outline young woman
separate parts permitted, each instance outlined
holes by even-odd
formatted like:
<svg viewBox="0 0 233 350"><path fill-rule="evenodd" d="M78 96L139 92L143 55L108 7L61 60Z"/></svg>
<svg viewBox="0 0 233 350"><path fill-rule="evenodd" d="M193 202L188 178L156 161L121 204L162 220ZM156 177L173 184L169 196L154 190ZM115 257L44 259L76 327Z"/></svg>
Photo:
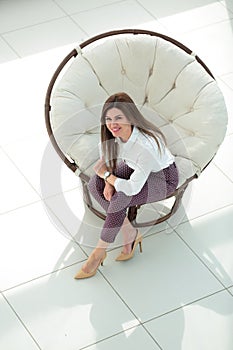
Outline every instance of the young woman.
<svg viewBox="0 0 233 350"><path fill-rule="evenodd" d="M123 235L124 243L122 252L115 261L125 261L133 257L135 249L138 243L142 252L142 236L131 224L126 216L127 209L131 206L154 202L162 200L175 191L178 183L178 172L172 155L166 146L165 138L160 130L144 118L131 98L125 93L118 93L109 97L103 106L101 118L101 157L94 167L95 173L89 183L89 189L93 196L105 210L107 214L100 237L99 242L80 271L76 274L75 279L87 278L93 276L106 257L106 250L109 244L114 242L116 236L121 229Z"/></svg>

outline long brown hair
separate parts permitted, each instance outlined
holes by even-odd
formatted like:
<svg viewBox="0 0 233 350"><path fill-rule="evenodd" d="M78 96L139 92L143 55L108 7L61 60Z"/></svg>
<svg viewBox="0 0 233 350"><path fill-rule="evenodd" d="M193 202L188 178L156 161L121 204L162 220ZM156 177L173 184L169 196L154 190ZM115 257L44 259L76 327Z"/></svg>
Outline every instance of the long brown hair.
<svg viewBox="0 0 233 350"><path fill-rule="evenodd" d="M113 95L108 98L105 102L102 109L101 120L101 140L102 150L105 161L108 160L111 171L115 171L118 152L117 143L115 142L115 138L109 130L106 125L106 119L105 121L107 111L113 108L117 108L121 110L131 124L133 126L137 127L141 133L148 135L154 138L160 151L160 146L159 139L166 143L165 137L161 131L153 124L144 118L144 117L138 109L133 101L130 96L123 92L121 92Z"/></svg>

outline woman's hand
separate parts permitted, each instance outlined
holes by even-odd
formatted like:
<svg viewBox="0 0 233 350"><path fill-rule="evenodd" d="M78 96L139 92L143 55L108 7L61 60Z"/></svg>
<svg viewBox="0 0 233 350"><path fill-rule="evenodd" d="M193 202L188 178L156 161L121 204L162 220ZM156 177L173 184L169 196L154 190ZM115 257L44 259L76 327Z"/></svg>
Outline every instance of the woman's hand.
<svg viewBox="0 0 233 350"><path fill-rule="evenodd" d="M96 163L94 167L94 170L97 175L102 178L104 177L104 173L108 170L106 165L103 159L99 159Z"/></svg>
<svg viewBox="0 0 233 350"><path fill-rule="evenodd" d="M105 187L103 193L104 196L106 200L110 201L112 197L115 192L115 188L110 184L106 182Z"/></svg>
<svg viewBox="0 0 233 350"><path fill-rule="evenodd" d="M108 169L104 160L103 159L99 159L96 163L93 168L95 172L100 178L104 179L104 175L107 170L108 172ZM109 198L111 198L113 193L114 193L115 187L114 187L117 177L112 174L107 179L109 185L111 185L112 186L114 190L105 190L109 193L106 193L106 196Z"/></svg>

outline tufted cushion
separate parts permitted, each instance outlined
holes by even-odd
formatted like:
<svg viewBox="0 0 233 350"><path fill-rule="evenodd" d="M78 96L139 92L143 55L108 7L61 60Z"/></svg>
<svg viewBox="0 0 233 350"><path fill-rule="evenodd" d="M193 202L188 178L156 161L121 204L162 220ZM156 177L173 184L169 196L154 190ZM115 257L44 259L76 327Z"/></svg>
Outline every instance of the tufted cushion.
<svg viewBox="0 0 233 350"><path fill-rule="evenodd" d="M180 185L188 178L195 174L199 175L215 154L225 135L227 122L227 115L223 96L216 82L196 60L195 55L190 55L175 45L161 38L145 35L120 35L100 40L82 49L77 48L78 54L57 85L52 100L52 124L55 136L62 150L73 159L83 172L89 175L93 173L93 163L98 159L99 123L101 110L103 103L111 94L122 91L128 93L133 99L145 117L160 127L166 137L169 148L175 156L180 174Z"/></svg>

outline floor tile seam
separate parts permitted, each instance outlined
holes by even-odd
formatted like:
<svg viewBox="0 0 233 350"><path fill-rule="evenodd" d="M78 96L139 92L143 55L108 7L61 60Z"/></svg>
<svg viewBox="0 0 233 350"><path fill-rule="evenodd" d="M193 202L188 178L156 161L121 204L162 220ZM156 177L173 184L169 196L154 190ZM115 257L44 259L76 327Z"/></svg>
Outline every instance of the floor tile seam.
<svg viewBox="0 0 233 350"><path fill-rule="evenodd" d="M67 18L69 18L77 28L83 32L86 36L86 38L89 38L90 36L88 32L82 27L81 26L78 22L74 20L75 19L71 17L73 16L68 15ZM81 43L77 42L77 46L81 45L79 44ZM82 41L86 39L82 38Z"/></svg>
<svg viewBox="0 0 233 350"><path fill-rule="evenodd" d="M224 284L214 273L208 266L195 251L183 238L176 230L175 232L176 234L179 238L186 246L194 255L200 262L211 274L221 285L224 289L227 289L228 287L224 285Z"/></svg>
<svg viewBox="0 0 233 350"><path fill-rule="evenodd" d="M0 212L0 217L11 213L15 211L20 210L22 209L41 202L43 201L39 198L38 200L32 201L22 205L16 207L2 212Z"/></svg>
<svg viewBox="0 0 233 350"><path fill-rule="evenodd" d="M161 231L159 231L145 235L142 234L143 241L147 239L148 238L150 238L155 235L160 234L166 234L165 229L161 229ZM113 252L118 249L123 247L123 243L120 243L116 246L114 246L107 249L107 252ZM80 247L82 250L82 245L77 241L76 242ZM89 246L85 246L88 248L89 248ZM93 247L94 249L94 246Z"/></svg>
<svg viewBox="0 0 233 350"><path fill-rule="evenodd" d="M161 230L149 233L144 235L142 233L143 239L145 239L158 234L161 233L161 234L170 235L172 234L174 230L173 227L172 228L168 222L168 220L164 221L167 223L168 227L164 228L161 228ZM166 231L169 230L169 232ZM155 224L154 226L156 226ZM152 228L153 230L153 227Z"/></svg>
<svg viewBox="0 0 233 350"><path fill-rule="evenodd" d="M3 292L2 294L4 299L6 303L7 303L11 310L14 314L16 318L17 318L21 325L32 340L36 346L37 346L39 350L43 350L42 349L39 344L35 338L29 330L26 325L21 318L9 301L6 296L5 296Z"/></svg>
<svg viewBox="0 0 233 350"><path fill-rule="evenodd" d="M81 185L79 186L77 186L66 189L61 189L61 191L56 192L52 194L46 196L42 193L41 188L40 186L40 191L37 192L39 195L42 201L46 201L52 199L53 199L62 195L63 194L68 194L68 193L73 191L76 190L82 190Z"/></svg>
<svg viewBox="0 0 233 350"><path fill-rule="evenodd" d="M202 300L210 297L214 295L227 290L227 289L224 285L223 288L216 291L212 293L206 295L200 298L194 300L185 304L180 307L170 310L167 312L156 317L151 319L152 320L161 317L165 315L183 308L184 307L195 303ZM115 288L108 279L104 276L102 272L100 272L103 277L108 283L113 290L118 296L122 301L124 304L135 317L139 322L139 325L142 325L144 329L144 324L150 321L150 320L145 321L141 321L134 312L131 308L120 295L116 290ZM158 346L162 349L157 341L153 338L151 334L149 333Z"/></svg>
<svg viewBox="0 0 233 350"><path fill-rule="evenodd" d="M125 0L115 0L115 1L110 3L98 6L93 7L89 9L78 11L73 12L69 13L63 9L67 14L69 16L74 16L80 14L91 12L94 10L99 9L103 9L107 7L121 3L125 3L127 1ZM126 0L128 1L130 0ZM134 1L136 0L132 0Z"/></svg>
<svg viewBox="0 0 233 350"><path fill-rule="evenodd" d="M183 34L187 34L190 32L194 32L195 30L199 30L210 26L213 25L226 21L231 21L233 18L233 12L228 8L222 4L220 0L218 0L219 4L225 8L229 14L230 11L231 15L231 16L226 19L222 19L211 23L206 25L203 25L194 29L188 30L181 33ZM164 24L162 20L165 17L161 17L161 18L156 16L150 11L145 8L138 0L136 0L150 15L154 17L156 21L157 21L167 30L169 30L169 28Z"/></svg>
<svg viewBox="0 0 233 350"><path fill-rule="evenodd" d="M62 221L60 218L52 208L52 207L48 205L48 203L44 202L46 201L42 199L41 201L44 207L44 211L46 215L48 215L51 223L57 230L60 233L67 238L66 235L66 233L69 237L69 240L79 245L80 248L82 249L79 243L79 242L76 241L75 237L73 237L72 233L69 229ZM65 232L65 235L64 235L53 221L50 217L49 213L48 213L49 209L58 221L59 223L63 228Z"/></svg>
<svg viewBox="0 0 233 350"><path fill-rule="evenodd" d="M221 83L228 87L229 89L233 91L233 87L228 84L224 79L225 76L232 75L233 73L233 71L230 72L226 73L225 73L218 76L217 75L217 79L221 80ZM225 135L227 136L232 135L232 133L228 134L230 135ZM222 92L221 88L220 89Z"/></svg>
<svg viewBox="0 0 233 350"><path fill-rule="evenodd" d="M144 11L147 12L150 16L154 18L154 20L158 22L164 27L164 24L163 26L161 22L160 22L158 17L151 11L144 6L140 1L136 0L134 1L142 8L143 8Z"/></svg>
<svg viewBox="0 0 233 350"><path fill-rule="evenodd" d="M225 171L221 169L221 167L216 164L214 160L213 161L213 162L215 166L222 174L223 175L225 176L223 177L227 177L225 178L231 182L232 185L233 183L233 179L232 179L224 172ZM230 135L226 136L227 137Z"/></svg>
<svg viewBox="0 0 233 350"><path fill-rule="evenodd" d="M229 22L233 22L233 15L232 13L232 17L227 19L218 20L208 24L200 26L201 27L192 28L194 29L185 30L178 34L185 35L195 33L196 31L200 31L204 29L208 29L212 27L220 24ZM200 58L199 54L196 55ZM168 27L167 29L169 29Z"/></svg>
<svg viewBox="0 0 233 350"><path fill-rule="evenodd" d="M222 288L224 289L221 289L209 294L207 294L204 296L191 301L184 304L180 306L165 312L161 314L151 318L147 320L142 322L142 325L146 326L147 323L151 323L150 322L161 318L175 312L186 308L199 302L204 300L221 293L226 292L227 292L227 288Z"/></svg>
<svg viewBox="0 0 233 350"><path fill-rule="evenodd" d="M219 0L218 0L221 5L229 12L232 14L233 17L233 10L231 10L225 3L224 5L225 1L223 4L223 1Z"/></svg>
<svg viewBox="0 0 233 350"><path fill-rule="evenodd" d="M223 206L209 211L197 216L193 217L190 220L188 217L177 224L175 227L179 227L179 226L187 223L196 220L200 219L208 215L210 215L220 210L223 210L229 207L233 206L233 202L230 204L228 204ZM143 236L144 239L148 237L152 236L159 233L165 233L168 235L172 234L176 229L170 222L169 224L169 219L165 221L169 227L169 230L172 232L166 233L166 232L168 228L164 228L159 231L154 232L150 233L147 235ZM173 214L174 217L177 214ZM186 216L185 213L184 216ZM155 225L154 225L155 227L157 226Z"/></svg>
<svg viewBox="0 0 233 350"><path fill-rule="evenodd" d="M42 200L47 200L55 198L61 196L63 194L68 194L68 193L73 191L76 190L81 190L82 192L82 186L81 184L70 188L62 190L59 193L59 191L53 194L47 196L43 196L43 193L42 195L41 190L39 193Z"/></svg>
<svg viewBox="0 0 233 350"><path fill-rule="evenodd" d="M111 335L98 340L98 341L92 343L84 346L85 347L83 347L78 350L83 350L87 349L91 346L97 345L102 343L113 338L125 333L126 332L132 330L136 328L141 327L141 325L134 325L136 326L132 326L126 329L125 329L122 331L117 332Z"/></svg>
<svg viewBox="0 0 233 350"><path fill-rule="evenodd" d="M16 289L34 282L44 278L47 277L51 276L51 277L55 274L63 271L81 263L84 263L87 259L87 257L81 259L66 266L59 268L56 269L38 276L26 281L24 281L18 284L5 289L2 289L0 292L3 294L8 292L14 289Z"/></svg>
<svg viewBox="0 0 233 350"><path fill-rule="evenodd" d="M227 291L230 296L233 297L233 295L230 290L232 287L233 286L231 286L227 288Z"/></svg>
<svg viewBox="0 0 233 350"><path fill-rule="evenodd" d="M128 330L132 329L136 327L142 326L155 343L161 350L163 350L161 347L151 334L144 328L143 323L140 319L127 303L116 289L111 283L108 279L104 274L104 273L99 270L99 272L102 276L103 278L111 288L116 295L135 318L137 320L138 324L138 325L131 326L118 334L123 333ZM83 348L79 350L83 350L86 348Z"/></svg>
<svg viewBox="0 0 233 350"><path fill-rule="evenodd" d="M81 244L77 241L76 240L72 235L72 240L79 248L84 254L86 257L83 261L86 261L89 257L89 255L85 250L82 245L83 244Z"/></svg>
<svg viewBox="0 0 233 350"><path fill-rule="evenodd" d="M231 17L226 18L224 19L220 19L212 22L208 24L204 24L196 27L192 29L188 29L181 32L180 33L181 35L186 34L192 33L196 31L201 30L220 23L230 21L233 19L233 13L231 13ZM156 17L154 16L159 23L167 30L170 31L171 29L170 27L163 23L163 18L165 17ZM180 13L176 13L175 15L178 14Z"/></svg>
<svg viewBox="0 0 233 350"><path fill-rule="evenodd" d="M42 195L41 191L38 191L24 173L14 161L8 153L4 148L5 147L1 146L1 150L12 164L17 170L27 183L33 190L38 195L39 199L30 203L29 204L29 205L37 202L47 200L55 197L61 195L61 194L70 192L76 189L77 189L81 188L81 184L78 186L73 187L68 189L45 197ZM21 206L20 207L15 208L12 210L16 209L21 208ZM4 214L8 212L9 211L2 213ZM25 205L22 206L23 208ZM0 215L2 214L1 212Z"/></svg>
<svg viewBox="0 0 233 350"><path fill-rule="evenodd" d="M233 290L231 293L230 289L233 289L233 285L229 287L228 286L228 291L233 298Z"/></svg>
<svg viewBox="0 0 233 350"><path fill-rule="evenodd" d="M141 326L142 324L140 320L127 304L124 300L112 285L100 270L98 270L98 271L102 276L106 283L110 286L113 291L125 306L135 318L137 320L138 324L133 326L130 326L123 331L115 333L112 335L106 338L107 339L124 332L134 328L137 327ZM12 290L33 282L43 278L47 276L52 275L56 273L71 267L80 263L86 261L86 259L82 260L79 260L81 261L69 265L60 269L55 270L50 273L39 276L31 280L24 282L20 284L1 291L1 293L4 297L4 299L8 299L7 298L4 293L6 293ZM13 306L10 305L14 312L17 316L20 319L13 307ZM84 349L94 344L96 343L94 343L88 345L81 349ZM100 341L104 341L106 339L105 338L100 340ZM152 338L154 341L154 338L149 334ZM7 300L8 304L10 303ZM25 327L27 330L26 326Z"/></svg>
<svg viewBox="0 0 233 350"><path fill-rule="evenodd" d="M40 194L30 181L24 173L14 161L5 149L2 146L2 150L5 155L8 159L21 175L28 184L39 197L40 198L41 198Z"/></svg>
<svg viewBox="0 0 233 350"><path fill-rule="evenodd" d="M185 224L193 221L196 220L204 218L206 216L216 213L218 211L220 211L228 208L229 207L233 206L233 201L231 204L227 204L223 206L206 212L200 215L190 218L190 219L188 218L182 221L177 225L175 226L177 227L183 224ZM175 231L176 229L168 222L169 227L170 225L171 230Z"/></svg>
<svg viewBox="0 0 233 350"><path fill-rule="evenodd" d="M64 13L66 17L70 19L87 37L89 36L87 32L86 33L85 29L80 26L79 23L78 23L72 18L72 14L70 14L59 4L54 0L52 0L54 4L60 8Z"/></svg>
<svg viewBox="0 0 233 350"><path fill-rule="evenodd" d="M0 33L0 37L5 43L13 52L15 55L16 53L17 58L14 59L21 58L20 54L15 49L6 39L7 38L4 38ZM5 61L5 62L9 62L7 61L9 60Z"/></svg>
<svg viewBox="0 0 233 350"><path fill-rule="evenodd" d="M162 235L169 236L173 234L174 228L172 228L169 226L171 232L167 232L167 228L165 229L160 230L162 231L156 231L158 232L151 233L145 236L143 236L143 240L144 240L148 239L157 235Z"/></svg>
<svg viewBox="0 0 233 350"><path fill-rule="evenodd" d="M48 23L58 21L62 19L67 18L68 16L64 14L65 15L60 16L56 18L46 20L42 21L32 24L17 28L18 29L15 29L3 32L0 33L2 36L3 38L6 35L22 31L26 29L29 29L38 26Z"/></svg>
<svg viewBox="0 0 233 350"><path fill-rule="evenodd" d="M79 243L79 241L74 238L75 241L84 252L86 252L87 257L89 257L89 255L85 250L85 248L89 249L93 249L96 248L96 245L93 244L93 246L87 244ZM123 247L123 243L119 243L119 245L114 245L116 246L106 248L106 252L107 254L115 251L122 247Z"/></svg>
<svg viewBox="0 0 233 350"><path fill-rule="evenodd" d="M69 16L69 15L65 9L58 3L57 4L56 0L51 0L51 2L63 12L65 16Z"/></svg>
<svg viewBox="0 0 233 350"><path fill-rule="evenodd" d="M103 278L116 295L121 301L130 312L135 318L139 324L140 325L142 325L142 321L141 323L140 319L127 303L116 289L104 274L105 273L99 270L99 272Z"/></svg>
<svg viewBox="0 0 233 350"><path fill-rule="evenodd" d="M156 340L156 339L144 325L144 323L142 323L142 327L146 333L150 336L156 345L160 350L163 350L162 346L158 343L160 342Z"/></svg>

